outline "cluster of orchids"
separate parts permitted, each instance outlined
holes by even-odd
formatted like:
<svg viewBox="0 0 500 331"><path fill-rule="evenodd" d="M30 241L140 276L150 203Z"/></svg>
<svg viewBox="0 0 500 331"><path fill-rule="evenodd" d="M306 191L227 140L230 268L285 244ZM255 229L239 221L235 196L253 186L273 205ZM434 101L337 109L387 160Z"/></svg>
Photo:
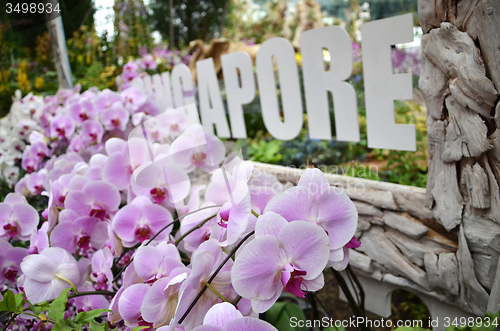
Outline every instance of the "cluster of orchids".
<svg viewBox="0 0 500 331"><path fill-rule="evenodd" d="M188 66L192 55L190 54L188 49L180 50L171 50L165 46L156 46L150 54L145 48L139 49L141 57L135 60L130 60L123 66L122 73L116 77L116 85L120 91L129 87L132 80L137 77L143 77L151 73L157 73L158 71L162 71L166 69L171 70L176 64L183 63Z"/></svg>
<svg viewBox="0 0 500 331"><path fill-rule="evenodd" d="M24 118L10 128L19 143L19 152L13 163L20 165L22 177L15 179L14 192L9 193L0 204L0 290L23 294L26 302L23 312L12 317L11 330L50 329L54 323L32 309L33 305L53 300L71 288L63 318L72 318L78 313L106 309L101 317L112 329L127 330L138 328L163 331L276 330L274 326L257 317L273 305L284 291L301 298L311 291L317 291L324 286L323 270L328 266L340 271L347 266L349 255L348 249L359 245L354 236L357 224L357 211L353 203L341 189L331 186L322 172L317 169L306 169L296 186L283 186L275 176L256 170L252 163L232 154L226 157L225 145L215 136L206 132L181 109L169 109L162 112L151 102L149 96L132 87L119 92L91 89L81 94L79 89L62 90L53 96L40 97L29 94L18 102ZM44 207L38 210L27 202L35 199L43 200Z"/></svg>

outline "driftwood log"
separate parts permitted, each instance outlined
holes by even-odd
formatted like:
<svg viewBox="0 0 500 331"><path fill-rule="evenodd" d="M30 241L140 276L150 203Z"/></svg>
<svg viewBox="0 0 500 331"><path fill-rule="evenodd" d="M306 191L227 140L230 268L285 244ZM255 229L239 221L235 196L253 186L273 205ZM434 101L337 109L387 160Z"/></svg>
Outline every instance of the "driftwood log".
<svg viewBox="0 0 500 331"><path fill-rule="evenodd" d="M487 311L496 312L500 309L500 273L497 277L498 249L495 239L500 233L500 201L499 194L500 168L500 104L498 100L500 88L500 2L493 0L418 0L418 8L420 21L424 34L422 41L423 69L419 84L425 98L428 115L429 161L429 172L426 195L426 207L431 209L436 220L448 231L458 237L458 250L456 254L458 265L459 289L459 306L480 316ZM440 268L433 256L428 256L425 264L431 283L438 284L439 280L433 275Z"/></svg>

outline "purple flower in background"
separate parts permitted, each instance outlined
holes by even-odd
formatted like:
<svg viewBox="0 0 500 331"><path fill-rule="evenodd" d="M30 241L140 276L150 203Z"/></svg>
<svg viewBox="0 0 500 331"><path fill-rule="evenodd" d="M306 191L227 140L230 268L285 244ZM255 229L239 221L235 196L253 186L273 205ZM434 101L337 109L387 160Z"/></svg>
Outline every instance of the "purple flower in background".
<svg viewBox="0 0 500 331"><path fill-rule="evenodd" d="M138 67L136 62L134 61L129 61L128 63L124 65L123 69L122 76L125 81L132 81L138 75L137 73Z"/></svg>
<svg viewBox="0 0 500 331"><path fill-rule="evenodd" d="M157 68L157 64L155 60L154 59L153 55L149 54L143 54L139 64L140 64L141 68L142 68L146 70L154 70Z"/></svg>
<svg viewBox="0 0 500 331"><path fill-rule="evenodd" d="M75 128L75 124L71 117L62 114L57 116L52 120L51 125L51 138L65 138L69 139L74 132Z"/></svg>
<svg viewBox="0 0 500 331"><path fill-rule="evenodd" d="M83 123L82 128L81 137L84 142L89 145L91 145L96 144L101 142L104 131L102 125L96 120L88 120Z"/></svg>
<svg viewBox="0 0 500 331"><path fill-rule="evenodd" d="M60 247L66 250L70 253L74 253L83 250L88 251L91 247L96 250L102 248L108 239L107 230L107 223L103 222L95 217L82 216L73 221L60 221L53 229L50 235L50 242L52 247Z"/></svg>
<svg viewBox="0 0 500 331"><path fill-rule="evenodd" d="M163 207L153 203L145 197L137 197L129 204L120 209L116 214L112 222L113 229L118 237L121 239L125 247L131 247L139 242L143 242L149 239L167 225L173 221L172 216L168 210ZM156 241L161 241L170 234L172 227L169 227L156 237Z"/></svg>
<svg viewBox="0 0 500 331"><path fill-rule="evenodd" d="M24 248L20 247L13 247L9 242L0 239L0 286L2 286L9 281L15 283L17 277L21 275L21 270L20 265L22 261L28 254L28 250Z"/></svg>
<svg viewBox="0 0 500 331"><path fill-rule="evenodd" d="M87 216L96 217L101 219L110 217L110 214L114 213L118 208L121 200L119 192L112 184L102 181L92 181L84 185L81 191L71 191L66 197L65 202L65 207L72 210L81 216Z"/></svg>
<svg viewBox="0 0 500 331"><path fill-rule="evenodd" d="M392 61L393 67L396 71L397 72L401 72L403 69L403 64L405 61L407 57L407 52L403 49L399 49L395 47L392 52Z"/></svg>
<svg viewBox="0 0 500 331"><path fill-rule="evenodd" d="M145 104L147 100L145 95L135 87L129 87L121 93L122 98L123 96L125 106L129 111L132 114L136 112L141 106Z"/></svg>
<svg viewBox="0 0 500 331"><path fill-rule="evenodd" d="M148 246L143 246L138 248L135 254L134 261L134 266L136 271L139 276L148 283L151 284L164 277L168 277L173 270L177 268L184 267L177 249L174 245L163 242L156 247Z"/></svg>
<svg viewBox="0 0 500 331"><path fill-rule="evenodd" d="M108 247L104 247L96 252L92 255L91 268L92 268L91 279L97 283L97 289L106 289L113 279L113 275L111 270L113 263L113 255Z"/></svg>
<svg viewBox="0 0 500 331"><path fill-rule="evenodd" d="M358 44L354 42L352 43L353 53L353 61L356 63L358 63L362 62L362 57L361 46Z"/></svg>
<svg viewBox="0 0 500 331"><path fill-rule="evenodd" d="M39 221L39 216L36 210L30 205L27 202L22 196L16 193L9 193L5 198L4 202L0 203L0 239L6 239L8 240L13 239L28 240L33 232L35 231Z"/></svg>
<svg viewBox="0 0 500 331"><path fill-rule="evenodd" d="M84 295L86 296L75 297L75 306L78 312L88 311L96 309L107 309L109 306L109 302L104 296L100 295ZM78 292L90 292L94 291L94 289L89 281L85 281L85 282L82 286L78 288Z"/></svg>
<svg viewBox="0 0 500 331"><path fill-rule="evenodd" d="M114 102L113 105L103 110L100 115L101 122L106 130L110 131L117 130L124 131L129 120L129 113L123 106L122 102Z"/></svg>
<svg viewBox="0 0 500 331"><path fill-rule="evenodd" d="M74 103L69 106L69 114L76 123L82 123L89 119L93 119L96 115L96 111L93 104L91 100L82 97L79 101Z"/></svg>
<svg viewBox="0 0 500 331"><path fill-rule="evenodd" d="M114 92L108 89L104 89L106 90L101 91L94 101L94 103L98 113L102 112L105 109L110 107L116 102L123 102L123 98L121 97L120 93Z"/></svg>

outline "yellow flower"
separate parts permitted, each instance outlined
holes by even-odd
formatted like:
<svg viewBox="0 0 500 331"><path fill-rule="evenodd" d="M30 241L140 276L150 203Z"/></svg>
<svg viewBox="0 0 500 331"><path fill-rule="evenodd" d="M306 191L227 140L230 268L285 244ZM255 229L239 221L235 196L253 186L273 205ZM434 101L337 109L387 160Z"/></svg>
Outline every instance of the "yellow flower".
<svg viewBox="0 0 500 331"><path fill-rule="evenodd" d="M113 65L105 67L103 72L102 72L100 76L103 78L109 77L113 75L113 74L116 69L117 68Z"/></svg>
<svg viewBox="0 0 500 331"><path fill-rule="evenodd" d="M21 61L19 68L19 71L26 71L28 67L28 62L26 61Z"/></svg>
<svg viewBox="0 0 500 331"><path fill-rule="evenodd" d="M30 83L29 81L26 73L20 70L18 72L18 77L17 77L19 88L23 91L29 91L30 89Z"/></svg>
<svg viewBox="0 0 500 331"><path fill-rule="evenodd" d="M299 52L295 54L295 58L298 64L301 65L302 63L302 57L300 52Z"/></svg>
<svg viewBox="0 0 500 331"><path fill-rule="evenodd" d="M44 81L43 77L37 77L35 80L35 88L39 90L43 87L44 83Z"/></svg>
<svg viewBox="0 0 500 331"><path fill-rule="evenodd" d="M10 72L9 70L5 70L3 71L4 81L7 82L9 80L10 76Z"/></svg>

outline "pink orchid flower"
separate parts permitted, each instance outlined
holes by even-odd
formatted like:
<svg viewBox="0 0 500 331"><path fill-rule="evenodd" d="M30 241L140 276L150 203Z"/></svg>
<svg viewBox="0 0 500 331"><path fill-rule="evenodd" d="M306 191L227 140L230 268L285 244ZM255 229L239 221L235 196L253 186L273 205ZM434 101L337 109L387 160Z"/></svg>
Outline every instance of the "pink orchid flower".
<svg viewBox="0 0 500 331"><path fill-rule="evenodd" d="M131 114L135 113L141 106L145 104L147 100L145 95L139 90L135 87L130 87L120 93L122 94L121 95L124 100L124 104Z"/></svg>
<svg viewBox="0 0 500 331"><path fill-rule="evenodd" d="M141 315L141 307L144 299L151 285L145 284L134 284L124 290L119 299L118 304L118 308L120 315L125 322L128 327L133 328L137 326L152 326L152 324L144 321Z"/></svg>
<svg viewBox="0 0 500 331"><path fill-rule="evenodd" d="M282 192L283 192L283 186L277 179L274 175L258 170L253 172L252 176L248 183L249 188L251 197L252 208L258 213L262 213L270 200Z"/></svg>
<svg viewBox="0 0 500 331"><path fill-rule="evenodd" d="M67 115L62 114L57 116L52 120L51 125L51 138L65 138L69 139L73 134L75 130L75 124L73 119Z"/></svg>
<svg viewBox="0 0 500 331"><path fill-rule="evenodd" d="M0 203L0 239L6 239L8 240L13 239L28 240L30 237L32 232L36 230L39 220L39 216L36 210L32 206L28 204L24 197L16 193L9 193L5 198L4 202Z"/></svg>
<svg viewBox="0 0 500 331"><path fill-rule="evenodd" d="M109 107L103 110L100 115L101 121L106 130L110 131L117 130L124 131L129 120L129 113L123 106L122 102L115 102Z"/></svg>
<svg viewBox="0 0 500 331"><path fill-rule="evenodd" d="M44 222L39 230L35 230L31 235L30 240L30 245L28 249L29 254L38 254L49 247L49 239L47 234L48 226L48 222Z"/></svg>
<svg viewBox="0 0 500 331"><path fill-rule="evenodd" d="M59 296L64 288L71 288L72 284L77 284L80 278L80 274L76 260L64 249L56 247L49 247L39 254L31 255L26 256L21 264L21 269L26 277L24 284L24 290L29 301L34 304L53 299Z"/></svg>
<svg viewBox="0 0 500 331"><path fill-rule="evenodd" d="M142 246L137 249L134 259L134 266L138 276L142 278L147 283L151 284L164 277L168 277L172 270L183 266L178 250L174 245L163 242L156 247L150 246Z"/></svg>
<svg viewBox="0 0 500 331"><path fill-rule="evenodd" d="M59 223L54 227L50 235L50 242L52 247L60 247L71 253L79 252L81 250L88 251L91 247L96 250L102 249L108 238L107 231L107 224L95 217L83 216L73 221L64 221L60 219Z"/></svg>
<svg viewBox="0 0 500 331"><path fill-rule="evenodd" d="M306 221L317 224L323 228L328 235L330 243L330 262L339 262L343 260L343 248L351 239L354 235L356 230L358 214L355 206L348 196L339 188L330 186L324 174L318 169L306 169L297 186L290 188L279 195L269 202L264 212L272 211L280 215L290 222L298 220Z"/></svg>
<svg viewBox="0 0 500 331"><path fill-rule="evenodd" d="M141 309L141 315L146 322L152 323L153 327L157 328L169 324L175 315L180 287L188 276L190 271L187 267L180 267L172 271L168 277L160 279L152 285L145 297Z"/></svg>
<svg viewBox="0 0 500 331"><path fill-rule="evenodd" d="M221 168L213 172L211 183L206 187L205 200L222 205L217 216L218 224L227 229L226 234L226 239L221 242L221 246L233 245L247 229L251 212L250 194L247 183L251 175L253 169L253 165L249 160L234 167L232 173L226 172L227 182Z"/></svg>
<svg viewBox="0 0 500 331"><path fill-rule="evenodd" d="M15 283L17 277L21 275L21 270L20 265L22 261L28 254L28 250L24 248L20 247L14 247L8 242L4 240L0 240L0 286L4 285L9 281Z"/></svg>
<svg viewBox="0 0 500 331"><path fill-rule="evenodd" d="M183 247L185 251L190 252L194 252L204 242L210 239L213 229L218 226L216 217L214 217L210 220L198 228L196 228L199 223L214 214L217 210L217 208L212 208L204 209L198 212L186 216L182 219L179 231L180 235L183 235L194 228L196 229L183 239ZM202 208L216 205L210 202L206 202L200 207Z"/></svg>
<svg viewBox="0 0 500 331"><path fill-rule="evenodd" d="M326 267L329 257L329 242L328 237L323 229L314 224L302 221L288 222L278 214L271 212L267 212L258 218L255 231L255 239L246 245L237 256L231 272L232 283L236 292L244 298L251 299L253 310L258 313L266 312L276 301L283 290L291 293L299 297L305 297L303 290L310 291L318 291L324 284L322 271Z"/></svg>
<svg viewBox="0 0 500 331"><path fill-rule="evenodd" d="M30 174L27 180L26 185L32 195L37 195L41 194L44 189L44 185L47 173L47 169L42 169L38 171L38 172Z"/></svg>
<svg viewBox="0 0 500 331"><path fill-rule="evenodd" d="M141 59L140 63L141 68L149 70L154 70L157 68L157 64L152 55L150 54L145 54Z"/></svg>
<svg viewBox="0 0 500 331"><path fill-rule="evenodd" d="M108 89L103 89L105 90L101 91L95 99L94 102L96 109L97 113L100 113L106 109L110 107L116 102L123 102L123 99L119 93L115 92L112 91Z"/></svg>
<svg viewBox="0 0 500 331"><path fill-rule="evenodd" d="M167 225L173 221L172 216L168 210L161 206L154 204L145 197L137 197L129 204L125 206L118 211L113 219L112 224L113 229L122 242L125 247L131 247L138 243L149 239ZM160 241L165 239L170 234L172 227L169 227L157 236L156 241Z"/></svg>
<svg viewBox="0 0 500 331"><path fill-rule="evenodd" d="M226 258L227 254L222 251L218 241L214 239L210 239L200 245L197 251L193 253L191 260L192 270L190 275L185 281L180 289L178 306L174 320L176 325L181 316L185 313L192 302L218 267L221 262ZM218 301L218 297L207 289L182 324L186 330L190 330L194 327L201 325L206 312L212 305ZM228 294L232 294L231 279L231 274L232 260L229 260L219 272L211 284L218 292L223 294L230 300L234 299L236 295L231 298Z"/></svg>
<svg viewBox="0 0 500 331"><path fill-rule="evenodd" d="M129 155L127 144L124 140L117 138L110 138L105 144L106 151L109 156L104 164L102 176L105 181L113 184L119 190L129 189L130 185L130 179L132 172L131 159Z"/></svg>
<svg viewBox="0 0 500 331"><path fill-rule="evenodd" d="M86 296L75 297L75 306L78 312L88 311L96 309L107 309L109 306L109 302L104 296L100 295L84 295ZM78 288L78 292L91 292L95 290L92 285L89 281L85 281L83 285Z"/></svg>
<svg viewBox="0 0 500 331"><path fill-rule="evenodd" d="M90 119L94 119L96 115L96 110L92 101L86 98L81 98L80 100L74 103L69 106L69 114L76 123L82 123Z"/></svg>
<svg viewBox="0 0 500 331"><path fill-rule="evenodd" d="M89 216L96 217L101 219L108 218L118 209L121 199L119 192L112 184L102 181L92 181L84 185L81 191L72 191L66 196L65 203L65 207L74 211L81 216Z"/></svg>
<svg viewBox="0 0 500 331"><path fill-rule="evenodd" d="M113 275L111 269L113 262L113 255L108 247L105 247L95 252L92 256L91 265L92 269L91 278L94 282L97 282L97 289L106 289L113 279Z"/></svg>
<svg viewBox="0 0 500 331"><path fill-rule="evenodd" d="M196 168L200 168L207 172L211 172L217 169L219 164L223 161L225 154L225 148L220 139L213 135L203 131L203 127L199 124L192 124L172 143L170 150L171 158L188 173L192 171Z"/></svg>
<svg viewBox="0 0 500 331"><path fill-rule="evenodd" d="M232 304L225 302L214 305L208 310L205 316L202 327L201 325L193 329L193 331L252 331L256 330L263 331L278 331L275 327L265 321L250 317L244 317Z"/></svg>
<svg viewBox="0 0 500 331"><path fill-rule="evenodd" d="M102 125L96 120L88 120L83 123L82 128L81 137L84 142L89 145L97 144L101 142L104 131Z"/></svg>

